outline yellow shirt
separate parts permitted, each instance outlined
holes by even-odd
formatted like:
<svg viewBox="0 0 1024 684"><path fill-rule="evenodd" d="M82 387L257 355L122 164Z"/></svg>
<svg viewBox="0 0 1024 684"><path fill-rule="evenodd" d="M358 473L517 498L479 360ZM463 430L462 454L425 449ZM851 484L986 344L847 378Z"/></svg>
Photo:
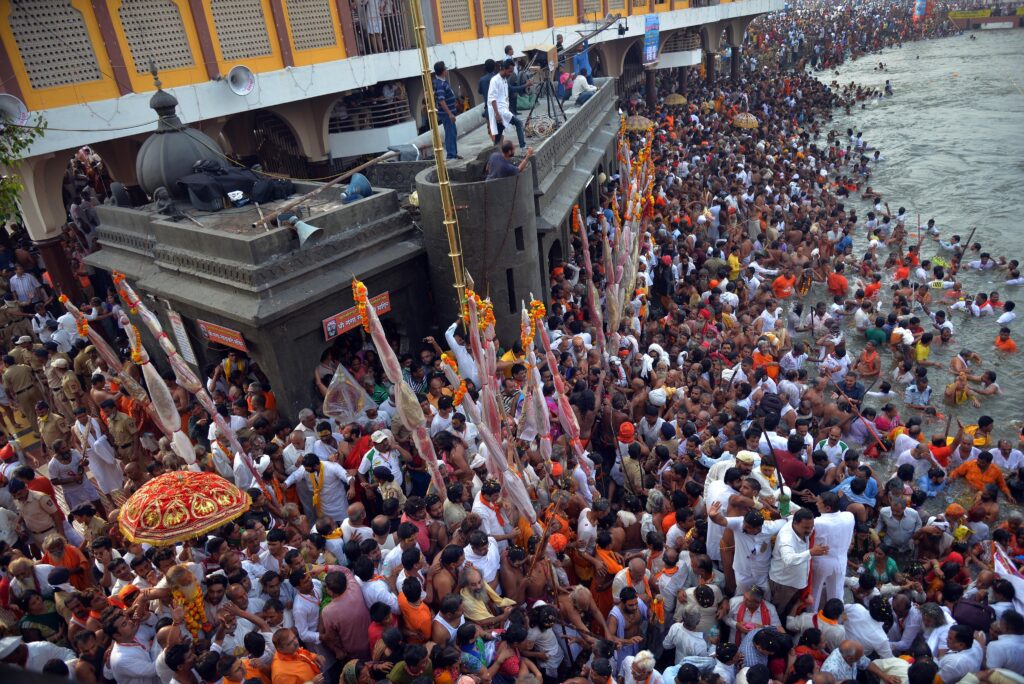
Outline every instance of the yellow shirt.
<svg viewBox="0 0 1024 684"><path fill-rule="evenodd" d="M930 352L930 347L919 343L914 346L915 354L915 358L917 362L925 361L929 358Z"/></svg>
<svg viewBox="0 0 1024 684"><path fill-rule="evenodd" d="M731 270L730 273L730 280L735 280L739 278L740 272L740 259L734 254L730 254L727 258L727 262Z"/></svg>

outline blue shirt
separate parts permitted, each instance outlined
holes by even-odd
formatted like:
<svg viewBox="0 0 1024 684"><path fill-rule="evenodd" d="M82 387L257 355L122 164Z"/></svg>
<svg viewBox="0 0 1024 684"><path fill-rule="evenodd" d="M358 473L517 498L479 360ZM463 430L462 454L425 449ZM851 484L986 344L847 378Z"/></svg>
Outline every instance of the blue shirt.
<svg viewBox="0 0 1024 684"><path fill-rule="evenodd" d="M918 488L930 497L934 497L946 489L947 482L945 478L938 485L934 484L928 475L924 473L918 480Z"/></svg>
<svg viewBox="0 0 1024 684"><path fill-rule="evenodd" d="M872 478L868 479L866 488L863 493L859 495L852 492L849 484L856 478L853 476L849 476L838 485L832 489L833 492L843 495L852 502L867 505L874 507L876 504L876 499L878 492L878 487L876 481Z"/></svg>
<svg viewBox="0 0 1024 684"><path fill-rule="evenodd" d="M433 79L433 85L435 93L436 105L438 109L438 114L448 116L441 106L442 101L446 102L449 110L455 115L457 115L457 99L448 81L440 78L435 75Z"/></svg>
<svg viewBox="0 0 1024 684"><path fill-rule="evenodd" d="M904 403L908 405L927 406L929 403L932 391L930 387L927 387L923 390L919 390L916 384L908 387L905 392L904 399Z"/></svg>

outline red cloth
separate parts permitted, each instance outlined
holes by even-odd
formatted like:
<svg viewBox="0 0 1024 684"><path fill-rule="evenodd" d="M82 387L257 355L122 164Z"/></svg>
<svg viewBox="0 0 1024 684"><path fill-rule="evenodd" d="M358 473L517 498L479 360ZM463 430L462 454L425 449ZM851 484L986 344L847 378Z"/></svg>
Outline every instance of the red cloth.
<svg viewBox="0 0 1024 684"><path fill-rule="evenodd" d="M783 450L774 450L777 468L785 483L792 488L802 479L810 479L814 477L815 471L801 460L792 455L789 451Z"/></svg>

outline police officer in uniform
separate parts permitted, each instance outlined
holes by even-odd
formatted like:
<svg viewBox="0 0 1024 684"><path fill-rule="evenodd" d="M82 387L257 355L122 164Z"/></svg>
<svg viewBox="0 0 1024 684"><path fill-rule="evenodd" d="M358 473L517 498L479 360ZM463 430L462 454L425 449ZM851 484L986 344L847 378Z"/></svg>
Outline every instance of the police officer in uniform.
<svg viewBox="0 0 1024 684"><path fill-rule="evenodd" d="M23 415L38 434L39 428L36 418L35 408L36 402L41 401L43 397L31 368L23 363L19 363L11 354L4 356L5 369L2 376L2 383L9 398L16 404Z"/></svg>
<svg viewBox="0 0 1024 684"><path fill-rule="evenodd" d="M106 422L111 441L117 453L119 459L126 462L130 462L134 460L136 445L137 426L131 417L117 410L116 404L113 399L108 399L102 402L101 407L106 417Z"/></svg>
<svg viewBox="0 0 1024 684"><path fill-rule="evenodd" d="M50 455L54 453L53 444L58 441L68 441L70 437L70 428L67 420L60 414L51 410L48 402L40 400L36 403L34 409L41 439Z"/></svg>
<svg viewBox="0 0 1024 684"><path fill-rule="evenodd" d="M31 368L33 355L31 350L32 338L27 335L23 335L15 339L15 346L8 352L16 361L16 363L27 366Z"/></svg>

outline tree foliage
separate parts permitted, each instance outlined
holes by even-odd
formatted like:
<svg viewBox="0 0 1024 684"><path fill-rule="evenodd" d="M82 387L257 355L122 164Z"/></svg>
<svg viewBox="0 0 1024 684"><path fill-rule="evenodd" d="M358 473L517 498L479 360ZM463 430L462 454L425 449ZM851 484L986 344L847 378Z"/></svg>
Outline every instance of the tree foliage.
<svg viewBox="0 0 1024 684"><path fill-rule="evenodd" d="M41 116L36 118L31 124L25 125L14 124L0 116L0 223L20 215L18 202L24 187L21 178L17 171L25 153L35 140L43 135L45 122Z"/></svg>

